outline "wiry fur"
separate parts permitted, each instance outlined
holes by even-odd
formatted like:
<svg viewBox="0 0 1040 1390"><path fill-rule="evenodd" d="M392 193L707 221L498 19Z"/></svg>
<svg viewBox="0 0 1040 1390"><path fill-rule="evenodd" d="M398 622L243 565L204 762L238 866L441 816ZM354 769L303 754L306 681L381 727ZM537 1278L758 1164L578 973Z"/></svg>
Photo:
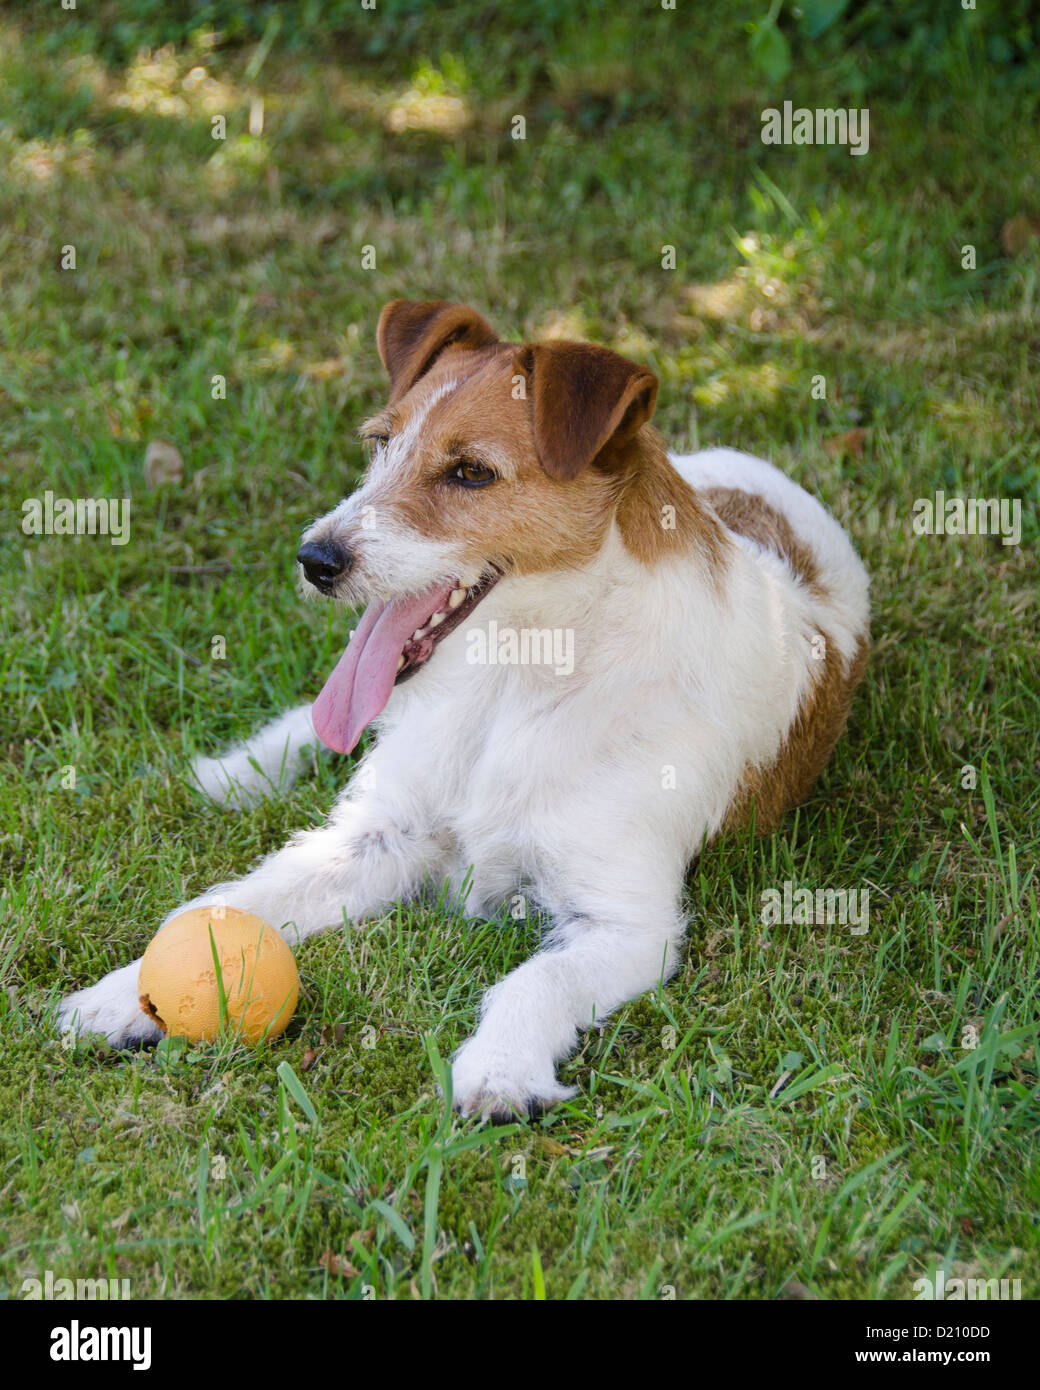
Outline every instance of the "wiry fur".
<svg viewBox="0 0 1040 1390"><path fill-rule="evenodd" d="M487 993L476 1032L453 1059L453 1098L463 1113L509 1114L572 1095L555 1074L582 1030L674 971L684 930L683 891L686 865L721 828L754 813L760 830L805 790L840 730L868 637L867 576L842 530L815 500L768 464L725 449L669 460L647 421L653 402L642 368L581 345L582 411L553 446L538 441L568 401L540 392L532 367L553 381L552 344L524 358L511 344L488 343L487 324L455 306L436 329L441 305L384 310L379 342L392 377L391 405L380 419L392 438L378 449L366 482L307 534L346 543L356 560L336 594L353 602L420 592L447 576L471 586L492 561L506 574L414 678L396 687L377 724L379 735L322 828L302 833L243 879L218 885L187 907L221 899L276 923L290 941L387 910L387 904L448 882L472 915L492 914L518 892L550 916L544 947ZM307 707L300 707L224 758L200 762L197 777L211 794L247 802L294 773L302 747L315 741ZM466 660L467 630L493 620L502 628L572 630L575 670L564 678L550 665L473 665ZM138 1006L133 965L65 1001L61 1018L125 1043L155 1034ZM461 446L496 468L500 481L472 495L444 490L442 462ZM519 373L536 395L534 402L510 394ZM742 493L730 516L720 489Z"/></svg>

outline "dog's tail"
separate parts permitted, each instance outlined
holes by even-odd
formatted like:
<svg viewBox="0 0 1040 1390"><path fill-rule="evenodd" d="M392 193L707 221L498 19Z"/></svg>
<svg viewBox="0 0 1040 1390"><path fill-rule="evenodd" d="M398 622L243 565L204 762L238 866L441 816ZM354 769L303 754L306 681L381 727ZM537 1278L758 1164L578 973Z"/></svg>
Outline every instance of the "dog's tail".
<svg viewBox="0 0 1040 1390"><path fill-rule="evenodd" d="M322 747L313 727L310 705L301 705L260 729L243 743L214 758L199 757L194 762L192 772L195 783L216 802L239 809L250 806L268 797L277 796L291 786L301 772L301 753L310 745L317 749Z"/></svg>

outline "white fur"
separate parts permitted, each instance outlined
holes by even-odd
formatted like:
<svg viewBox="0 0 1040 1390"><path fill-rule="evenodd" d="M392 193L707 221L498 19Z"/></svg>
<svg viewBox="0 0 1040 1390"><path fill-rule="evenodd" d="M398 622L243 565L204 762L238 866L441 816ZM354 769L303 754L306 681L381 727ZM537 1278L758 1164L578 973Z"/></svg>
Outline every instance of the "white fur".
<svg viewBox="0 0 1040 1390"><path fill-rule="evenodd" d="M748 763L773 760L811 678L812 642L823 631L849 656L868 623L867 576L842 530L815 500L766 463L723 449L672 460L694 487L718 483L759 493L781 512L818 559L823 585L810 591L777 556L739 538L723 580L686 553L649 569L634 560L612 529L597 556L581 569L502 579L463 625L440 643L426 669L395 690L378 723L379 737L322 828L302 833L241 880L219 885L196 903L221 898L278 924L289 941L384 911L393 901L448 882L470 915L491 914L520 893L553 924L543 948L487 992L477 1030L453 1059L454 1102L467 1114L553 1102L573 1093L556 1080L556 1064L574 1049L580 1031L673 972L685 926L683 891L686 866L725 818ZM212 795L231 784L241 800L261 795L313 736L306 710L300 708L224 759L200 763L197 774ZM466 630L495 619L500 627L573 629L575 672L562 678L551 665L469 665ZM104 1031L117 1044L148 1036L153 1028L138 1010L135 967L126 967L63 1003L62 1022ZM447 574L445 544L400 537L377 528L365 538L368 573L431 584ZM324 520L356 522L365 488Z"/></svg>
<svg viewBox="0 0 1040 1390"><path fill-rule="evenodd" d="M203 791L214 800L234 806L247 807L274 793L287 789L298 775L300 755L306 747L323 748L313 728L309 704L291 710L250 737L247 741L218 758L198 758L193 767L194 780Z"/></svg>

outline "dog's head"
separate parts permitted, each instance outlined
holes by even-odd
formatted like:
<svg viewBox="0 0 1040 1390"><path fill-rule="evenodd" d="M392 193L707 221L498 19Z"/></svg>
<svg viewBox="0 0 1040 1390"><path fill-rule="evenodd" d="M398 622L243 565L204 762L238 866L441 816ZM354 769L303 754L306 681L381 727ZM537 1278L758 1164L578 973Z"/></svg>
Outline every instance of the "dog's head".
<svg viewBox="0 0 1040 1390"><path fill-rule="evenodd" d="M482 316L464 305L396 300L384 307L378 326L378 349L391 381L387 406L361 428L372 451L371 464L356 492L307 530L298 557L306 586L352 604L369 604L351 642L314 706L315 727L328 746L347 752L385 704L395 683L407 679L428 661L437 643L464 620L503 574L533 574L580 565L599 549L629 478L633 442L654 411L658 380L644 368L601 346L558 341L529 345L502 342Z"/></svg>

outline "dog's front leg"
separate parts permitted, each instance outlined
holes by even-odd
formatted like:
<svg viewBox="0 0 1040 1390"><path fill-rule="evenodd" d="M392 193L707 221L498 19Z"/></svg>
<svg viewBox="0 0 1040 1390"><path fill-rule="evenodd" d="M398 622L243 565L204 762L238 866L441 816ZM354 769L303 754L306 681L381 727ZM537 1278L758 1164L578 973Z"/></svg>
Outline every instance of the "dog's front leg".
<svg viewBox="0 0 1040 1390"><path fill-rule="evenodd" d="M318 931L369 916L385 905L418 892L427 877L443 879L445 852L437 837L416 827L421 823L414 808L393 808L366 798L341 802L325 826L299 835L240 880L222 883L168 915L162 925L181 912L195 906L231 906L252 912L274 925L291 945ZM156 1040L162 1033L140 1009L137 984L140 960L111 972L96 984L64 999L58 1009L59 1026L82 1033L103 1033L115 1047Z"/></svg>
<svg viewBox="0 0 1040 1390"><path fill-rule="evenodd" d="M679 885L671 901L632 903L629 913L607 892L584 904L553 928L541 950L486 992L476 1033L458 1050L452 1065L453 1101L464 1116L481 1115L500 1120L537 1112L576 1093L557 1081L555 1066L575 1049L579 1031L604 1020L614 1008L651 988L674 970L685 925L677 908Z"/></svg>

